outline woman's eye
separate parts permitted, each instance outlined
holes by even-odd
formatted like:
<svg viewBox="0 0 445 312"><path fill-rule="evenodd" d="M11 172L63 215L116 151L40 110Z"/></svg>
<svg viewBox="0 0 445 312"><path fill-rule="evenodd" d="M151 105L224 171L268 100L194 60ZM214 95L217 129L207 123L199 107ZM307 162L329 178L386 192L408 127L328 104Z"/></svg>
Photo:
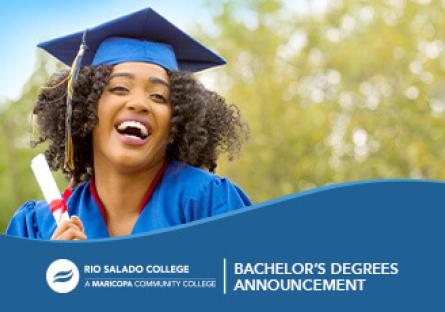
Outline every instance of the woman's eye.
<svg viewBox="0 0 445 312"><path fill-rule="evenodd" d="M118 87L114 87L110 88L110 91L114 93L122 94L123 93L127 93L128 91L128 89L124 87L120 86L116 86Z"/></svg>
<svg viewBox="0 0 445 312"><path fill-rule="evenodd" d="M166 103L167 101L167 100L163 95L159 94L151 94L150 96L154 101L159 102Z"/></svg>

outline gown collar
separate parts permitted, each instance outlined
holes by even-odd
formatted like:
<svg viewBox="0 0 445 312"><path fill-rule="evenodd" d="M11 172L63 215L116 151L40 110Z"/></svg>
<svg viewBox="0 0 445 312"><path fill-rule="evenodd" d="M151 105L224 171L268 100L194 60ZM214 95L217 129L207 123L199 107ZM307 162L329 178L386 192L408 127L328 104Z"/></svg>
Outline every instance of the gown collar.
<svg viewBox="0 0 445 312"><path fill-rule="evenodd" d="M165 160L162 166L159 170L151 183L148 188L145 194L141 203L139 213L139 217L135 224L134 229L133 227L132 233L133 235L136 228L141 215L145 208L149 202L156 187L159 183L165 172L169 161ZM97 206L102 218L103 223L106 229L107 225L106 211L103 204L98 195L95 185L94 175L90 180L89 186L89 190L91 194L94 204ZM109 235L108 230L106 230L107 234L107 238Z"/></svg>

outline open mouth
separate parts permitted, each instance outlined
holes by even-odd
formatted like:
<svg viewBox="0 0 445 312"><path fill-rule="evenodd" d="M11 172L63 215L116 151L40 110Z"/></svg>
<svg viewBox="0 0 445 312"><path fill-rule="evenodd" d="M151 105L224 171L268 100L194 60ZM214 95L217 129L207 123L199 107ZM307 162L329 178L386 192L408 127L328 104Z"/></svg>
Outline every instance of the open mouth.
<svg viewBox="0 0 445 312"><path fill-rule="evenodd" d="M147 139L151 133L145 124L141 122L132 120L127 120L121 122L116 125L116 130L122 135L127 136L127 137L136 139L143 140Z"/></svg>

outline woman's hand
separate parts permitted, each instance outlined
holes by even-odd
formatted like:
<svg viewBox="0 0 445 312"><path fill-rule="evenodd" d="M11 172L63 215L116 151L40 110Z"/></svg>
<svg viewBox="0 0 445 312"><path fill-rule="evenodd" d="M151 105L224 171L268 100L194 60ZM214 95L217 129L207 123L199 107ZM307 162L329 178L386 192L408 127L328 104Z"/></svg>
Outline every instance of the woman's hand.
<svg viewBox="0 0 445 312"><path fill-rule="evenodd" d="M80 219L76 216L71 216L70 220L62 222L56 229L50 240L86 240L87 238L84 232L84 228L82 223Z"/></svg>

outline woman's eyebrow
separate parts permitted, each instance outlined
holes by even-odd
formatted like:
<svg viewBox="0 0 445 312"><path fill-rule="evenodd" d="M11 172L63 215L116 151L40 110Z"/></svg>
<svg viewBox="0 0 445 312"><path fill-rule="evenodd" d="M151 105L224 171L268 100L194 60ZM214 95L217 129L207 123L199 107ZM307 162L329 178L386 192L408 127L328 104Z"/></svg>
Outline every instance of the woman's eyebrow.
<svg viewBox="0 0 445 312"><path fill-rule="evenodd" d="M157 84L161 84L165 86L169 89L170 89L170 87L169 83L164 80L157 77L149 77L149 81L152 83Z"/></svg>
<svg viewBox="0 0 445 312"><path fill-rule="evenodd" d="M110 80L116 77L124 77L134 80L135 78L135 76L133 74L124 72L119 72L121 73L115 73L110 76L109 80Z"/></svg>

